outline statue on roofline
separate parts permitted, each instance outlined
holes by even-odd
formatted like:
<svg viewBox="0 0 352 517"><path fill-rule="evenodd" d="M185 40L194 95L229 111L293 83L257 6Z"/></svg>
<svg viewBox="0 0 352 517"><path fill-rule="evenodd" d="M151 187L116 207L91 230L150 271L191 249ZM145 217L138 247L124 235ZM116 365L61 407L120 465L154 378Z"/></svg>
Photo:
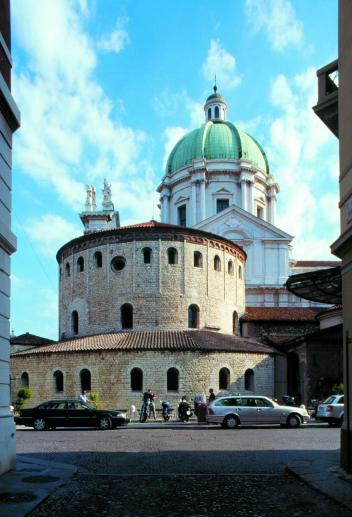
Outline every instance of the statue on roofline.
<svg viewBox="0 0 352 517"><path fill-rule="evenodd" d="M111 200L111 184L110 186L105 178L104 181L104 187L102 191L103 193L103 210L106 211L112 211L114 210L114 206Z"/></svg>

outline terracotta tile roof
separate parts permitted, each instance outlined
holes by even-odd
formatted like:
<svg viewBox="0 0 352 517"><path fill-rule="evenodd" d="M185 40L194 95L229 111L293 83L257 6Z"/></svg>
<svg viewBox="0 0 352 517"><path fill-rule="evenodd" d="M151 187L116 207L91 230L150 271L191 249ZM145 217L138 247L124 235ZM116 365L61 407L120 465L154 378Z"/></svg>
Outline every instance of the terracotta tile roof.
<svg viewBox="0 0 352 517"><path fill-rule="evenodd" d="M167 223L163 223L155 220L151 220L149 221L135 224L131 225L121 226L120 229L141 228L149 228L153 227L158 228L169 228L167 227L174 228L185 228L178 225L171 224Z"/></svg>
<svg viewBox="0 0 352 517"><path fill-rule="evenodd" d="M10 345L30 345L34 346L39 345L37 346L47 345L50 343L55 343L55 341L35 335L28 333L23 334L18 336L14 336L10 338Z"/></svg>
<svg viewBox="0 0 352 517"><path fill-rule="evenodd" d="M322 310L320 308L288 307L247 307L245 314L241 318L242 321L315 321L315 316Z"/></svg>
<svg viewBox="0 0 352 517"><path fill-rule="evenodd" d="M143 351L147 350L192 351L208 352L213 351L226 351L256 353L272 353L276 352L272 348L253 339L221 334L216 332L206 331L130 331L128 332L117 332L84 337L61 341L49 346L31 349L13 354L12 357L27 355L52 353L98 351L106 350L113 351Z"/></svg>
<svg viewBox="0 0 352 517"><path fill-rule="evenodd" d="M341 261L311 261L299 260L294 262L293 267L336 267L340 265L341 265Z"/></svg>

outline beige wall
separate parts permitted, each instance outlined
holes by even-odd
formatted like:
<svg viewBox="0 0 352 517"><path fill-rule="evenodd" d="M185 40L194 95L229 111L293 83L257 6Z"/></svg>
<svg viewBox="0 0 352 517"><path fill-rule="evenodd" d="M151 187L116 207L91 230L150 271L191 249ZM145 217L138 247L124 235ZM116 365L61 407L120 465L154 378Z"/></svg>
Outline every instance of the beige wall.
<svg viewBox="0 0 352 517"><path fill-rule="evenodd" d="M187 352L170 353L170 351L160 352L141 351L137 352L119 352L104 351L84 353L51 353L22 356L11 356L12 384L12 395L14 399L18 390L21 386L21 374L26 371L29 376L29 387L34 393L29 405L35 405L46 400L56 398L77 398L80 392L80 371L85 368L91 370L92 390L99 392L101 401L106 407L128 409L132 403L139 407L143 392L132 392L130 388L130 373L133 367L142 368L144 375L143 390L151 389L157 393L157 401L165 397L175 404L183 394L191 397L200 392L207 393L212 386L216 393L219 389L219 369L226 367L230 372L231 391L244 393L244 374L249 367L255 371L254 388L255 394L274 395L274 358L266 354L255 354L219 352L215 353ZM179 392L167 392L167 370L173 367L179 370ZM61 370L64 375L64 392L59 394L55 392L53 375L56 370Z"/></svg>
<svg viewBox="0 0 352 517"><path fill-rule="evenodd" d="M244 260L226 250L213 247L209 240L206 244L187 242L146 239L142 241L133 240L128 242L97 245L81 251L73 251L61 263L59 316L60 326L60 338L64 332L66 338L73 335L71 320L72 311L76 310L79 315L79 335L89 335L114 330L121 330L120 308L123 303L133 304L133 329L138 330L183 330L188 328L188 307L192 304L198 305L200 312L200 328L208 327L215 328L223 333L231 334L233 329L232 316L235 310L240 317L244 311L245 298L244 285ZM126 259L126 265L123 270L116 272L111 267L112 258L119 255ZM177 248L179 262L175 265L168 264L167 251L171 247ZM142 249L149 246L152 250L151 264L144 264ZM203 267L194 267L193 255L195 251L201 252L203 259ZM103 268L97 268L93 256L99 250L103 257ZM84 272L77 272L76 264L79 257L83 257L85 265ZM221 262L221 272L215 271L213 265L215 255L219 255ZM70 263L71 273L69 277L64 276L66 263ZM234 275L228 273L228 261L233 261ZM239 278L239 265L242 269L242 279Z"/></svg>

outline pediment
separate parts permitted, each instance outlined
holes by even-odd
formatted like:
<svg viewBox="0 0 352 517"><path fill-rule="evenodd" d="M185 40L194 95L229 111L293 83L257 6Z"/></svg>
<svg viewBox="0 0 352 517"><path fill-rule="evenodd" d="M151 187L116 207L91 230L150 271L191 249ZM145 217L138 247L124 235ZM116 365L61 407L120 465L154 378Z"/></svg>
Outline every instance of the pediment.
<svg viewBox="0 0 352 517"><path fill-rule="evenodd" d="M181 196L180 196L175 200L175 204L177 204L188 201L189 199L189 197Z"/></svg>
<svg viewBox="0 0 352 517"><path fill-rule="evenodd" d="M230 207L206 219L194 226L195 228L217 234L234 241L245 240L265 240L292 241L293 237L275 226L232 204Z"/></svg>
<svg viewBox="0 0 352 517"><path fill-rule="evenodd" d="M213 195L224 194L228 194L232 196L233 193L229 190L225 188L222 188L218 190L213 193Z"/></svg>

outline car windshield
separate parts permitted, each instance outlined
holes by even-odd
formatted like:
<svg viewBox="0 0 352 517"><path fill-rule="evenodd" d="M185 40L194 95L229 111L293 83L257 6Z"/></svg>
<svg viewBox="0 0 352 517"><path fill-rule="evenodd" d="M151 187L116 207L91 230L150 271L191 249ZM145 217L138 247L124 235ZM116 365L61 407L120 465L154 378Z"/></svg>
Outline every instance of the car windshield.
<svg viewBox="0 0 352 517"><path fill-rule="evenodd" d="M337 398L336 394L335 396L331 396L327 398L324 402L324 404L331 404L335 402Z"/></svg>

